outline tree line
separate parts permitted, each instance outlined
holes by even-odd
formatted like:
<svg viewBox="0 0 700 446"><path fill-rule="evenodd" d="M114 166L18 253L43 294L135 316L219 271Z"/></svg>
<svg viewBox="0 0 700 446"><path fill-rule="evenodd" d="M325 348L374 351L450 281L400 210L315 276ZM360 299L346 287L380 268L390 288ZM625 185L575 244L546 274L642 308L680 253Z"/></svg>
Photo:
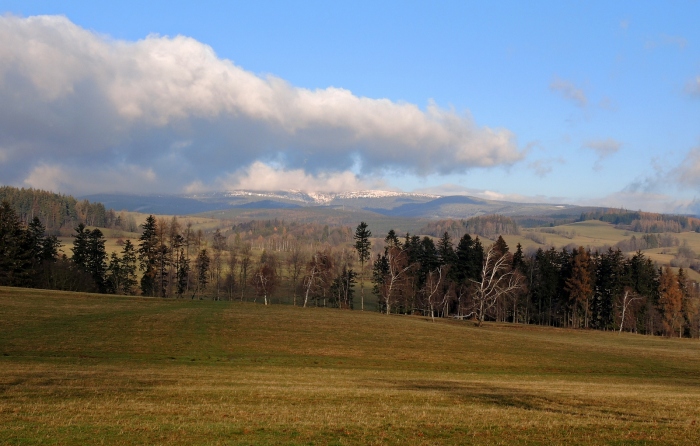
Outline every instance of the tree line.
<svg viewBox="0 0 700 446"><path fill-rule="evenodd" d="M446 232L453 238L457 239L461 238L464 234L470 234L488 238L494 238L500 235L505 235L520 234L520 230L516 221L512 218L501 215L496 214L492 215L477 216L461 220L449 219L439 220L431 222L422 227L419 232L423 234L435 237L440 237Z"/></svg>
<svg viewBox="0 0 700 446"><path fill-rule="evenodd" d="M123 212L118 213L111 209L106 209L102 203L85 200L78 200L71 196L30 188L17 188L9 186L0 186L0 202L7 201L15 211L20 221L28 225L36 217L41 221L46 232L55 235L60 233L67 235L77 224L82 223L89 226L116 228L134 232L138 229L135 220L130 214Z"/></svg>
<svg viewBox="0 0 700 446"><path fill-rule="evenodd" d="M700 219L694 217L683 215L670 215L620 209L602 209L589 212L583 212L577 221L598 220L614 224L614 225L637 232L650 233L673 232L677 233L685 231L700 231Z"/></svg>
<svg viewBox="0 0 700 446"><path fill-rule="evenodd" d="M492 245L485 247L479 238L466 234L454 246L448 231L436 242L431 238L407 235L401 239L391 230L386 236L384 252L374 260L372 281L384 312L474 319L480 324L485 320L575 328L626 331L646 334L694 337L700 336L700 300L697 283L689 280L682 268L675 272L669 268L659 268L640 251L628 258L618 249L609 248L601 252L583 248L541 249L527 256L519 243L513 253L500 235Z"/></svg>
<svg viewBox="0 0 700 446"><path fill-rule="evenodd" d="M627 258L620 249L609 248L601 252L582 248L542 249L526 254L519 243L513 252L500 235L493 244L484 245L479 236L463 235L455 242L447 231L439 238L406 234L400 237L392 230L382 239L373 238L367 224L362 221L345 245L295 243L291 239L285 251L254 250L251 241L243 241L236 227L204 233L176 219L146 218L138 240L122 242L120 252L106 253L104 236L99 228L88 229L83 223L75 227L70 255L60 253L61 244L55 236L47 234L38 217L25 225L7 201L0 205L0 285L162 297L201 299L250 300L267 304L284 301L294 305L376 310L388 314L407 314L473 320L478 324L492 321L591 329L626 331L646 334L693 337L700 336L700 301L697 284L688 279L682 267L678 272L658 267L640 251Z"/></svg>

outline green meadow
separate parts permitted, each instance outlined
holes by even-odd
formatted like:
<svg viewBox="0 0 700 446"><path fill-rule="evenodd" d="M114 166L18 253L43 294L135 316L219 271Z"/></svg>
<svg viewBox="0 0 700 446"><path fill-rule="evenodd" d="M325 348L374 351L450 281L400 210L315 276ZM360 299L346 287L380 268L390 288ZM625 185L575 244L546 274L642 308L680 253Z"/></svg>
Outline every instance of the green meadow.
<svg viewBox="0 0 700 446"><path fill-rule="evenodd" d="M700 344L695 340L493 323L477 329L472 322L383 315L371 312L220 301L181 300L80 294L0 287L0 444L526 444L700 444Z"/></svg>

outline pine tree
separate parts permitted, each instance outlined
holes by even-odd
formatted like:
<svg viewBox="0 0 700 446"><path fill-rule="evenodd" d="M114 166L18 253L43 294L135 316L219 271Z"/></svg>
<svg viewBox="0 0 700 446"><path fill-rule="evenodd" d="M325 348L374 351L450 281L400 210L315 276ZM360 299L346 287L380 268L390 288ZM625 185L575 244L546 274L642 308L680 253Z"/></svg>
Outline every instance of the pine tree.
<svg viewBox="0 0 700 446"><path fill-rule="evenodd" d="M182 297L184 293L188 290L190 270L190 261L187 257L184 248L181 248L178 256L176 276L177 289L177 293L178 297Z"/></svg>
<svg viewBox="0 0 700 446"><path fill-rule="evenodd" d="M193 299L197 293L204 291L208 282L209 271L210 265L210 259L206 249L202 249L199 253L196 259L196 272L197 286L195 292L192 297Z"/></svg>
<svg viewBox="0 0 700 446"><path fill-rule="evenodd" d="M84 224L81 223L75 228L76 234L73 235L73 246L72 250L73 252L71 259L74 264L85 271L88 271L88 240L90 231L86 229Z"/></svg>
<svg viewBox="0 0 700 446"><path fill-rule="evenodd" d="M518 243L516 247L516 251L513 255L512 262L512 269L521 271L522 273L525 264L524 261L524 255L521 243Z"/></svg>
<svg viewBox="0 0 700 446"><path fill-rule="evenodd" d="M507 244L500 234L493 246L494 250L501 255L505 255L509 252L509 248Z"/></svg>
<svg viewBox="0 0 700 446"><path fill-rule="evenodd" d="M156 283L157 270L158 264L158 253L159 243L157 235L157 224L154 216L150 215L142 226L143 230L142 234L139 238L138 258L140 263L139 268L143 273L141 280L141 290L143 295L150 296L154 296L158 290Z"/></svg>
<svg viewBox="0 0 700 446"><path fill-rule="evenodd" d="M122 291L123 284L122 282L123 274L121 270L121 262L119 258L116 253L112 252L110 256L110 260L107 268L106 281L106 288L108 293L113 294L123 294Z"/></svg>
<svg viewBox="0 0 700 446"><path fill-rule="evenodd" d="M28 260L26 253L22 247L23 232L19 218L14 210L7 201L3 201L0 207L0 285L12 286L21 284L26 277L26 268Z"/></svg>
<svg viewBox="0 0 700 446"><path fill-rule="evenodd" d="M82 224L75 228L76 232L74 236L72 261L79 269L89 274L93 279L96 291L103 293L107 291L107 284L106 280L107 264L106 265L107 256L105 248L105 240L102 232L98 229L89 230Z"/></svg>
<svg viewBox="0 0 700 446"><path fill-rule="evenodd" d="M597 256L595 264L595 279L593 299L591 307L591 327L599 329L614 329L614 310L615 302L619 300L624 294L624 288L627 284L624 256L620 250L614 250L610 247L608 251ZM635 288L636 293L642 294Z"/></svg>
<svg viewBox="0 0 700 446"><path fill-rule="evenodd" d="M390 229L388 233L384 240L388 247L396 247L401 248L401 242L395 232L394 229Z"/></svg>
<svg viewBox="0 0 700 446"><path fill-rule="evenodd" d="M129 239L126 241L122 249L121 257L121 261L123 292L128 295L131 295L135 294L137 283L137 253L134 246Z"/></svg>
<svg viewBox="0 0 700 446"><path fill-rule="evenodd" d="M361 222L357 227L354 237L355 243L354 247L357 252L361 267L360 283L361 295L361 309L364 310L364 264L370 259L371 253L371 243L370 238L372 234L368 227L367 223Z"/></svg>
<svg viewBox="0 0 700 446"><path fill-rule="evenodd" d="M441 265L452 265L456 258L454 247L450 237L449 233L445 231L443 235L438 242L437 246L437 250L439 259Z"/></svg>
<svg viewBox="0 0 700 446"><path fill-rule="evenodd" d="M105 247L105 240L103 234L100 229L94 229L90 232L88 244L88 259L89 271L92 275L97 285L99 291L102 293L106 292L106 266L107 255Z"/></svg>

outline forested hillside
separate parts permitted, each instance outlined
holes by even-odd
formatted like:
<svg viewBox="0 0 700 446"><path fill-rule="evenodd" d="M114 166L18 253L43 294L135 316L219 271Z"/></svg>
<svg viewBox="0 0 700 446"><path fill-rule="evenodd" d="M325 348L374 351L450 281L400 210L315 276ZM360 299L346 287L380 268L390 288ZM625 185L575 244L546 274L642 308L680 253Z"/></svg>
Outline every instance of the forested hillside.
<svg viewBox="0 0 700 446"><path fill-rule="evenodd" d="M105 209L104 205L100 203L92 203L87 200L79 201L71 196L30 188L17 188L3 185L0 189L0 202L6 201L15 210L20 221L28 224L37 216L48 232L55 233L62 228L67 227L71 229L80 223L90 226L109 227L117 223L118 217L114 211Z"/></svg>
<svg viewBox="0 0 700 446"><path fill-rule="evenodd" d="M435 237L441 237L446 231L452 238L459 238L468 233L473 235L477 235L491 239L495 239L500 235L515 235L520 233L518 225L514 219L503 215L496 214L492 215L477 216L467 219L463 219L457 220L453 219L439 220L431 222L421 228L418 233Z"/></svg>
<svg viewBox="0 0 700 446"><path fill-rule="evenodd" d="M633 212L620 209L606 209L593 211L581 214L579 221L594 220L598 220L611 223L617 226L637 232L652 233L669 232L700 231L700 219L691 216L681 215L672 215L652 213L639 211Z"/></svg>

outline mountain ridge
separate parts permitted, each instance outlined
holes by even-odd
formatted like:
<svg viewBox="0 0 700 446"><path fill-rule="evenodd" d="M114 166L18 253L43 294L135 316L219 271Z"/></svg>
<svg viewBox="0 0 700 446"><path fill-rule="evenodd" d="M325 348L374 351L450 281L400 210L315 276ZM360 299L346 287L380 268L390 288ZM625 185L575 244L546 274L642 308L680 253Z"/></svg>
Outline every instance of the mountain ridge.
<svg viewBox="0 0 700 446"><path fill-rule="evenodd" d="M572 215L586 209L575 205L538 203L522 203L491 200L465 195L444 195L376 190L362 190L338 193L320 192L308 192L290 189L276 191L232 190L217 192L169 195L101 194L90 195L85 197L103 203L108 207L148 213L183 215L227 210L264 209L299 209L315 207L334 209L369 211L383 216L409 218L468 218L474 216L499 213L505 215L533 215L557 213Z"/></svg>

